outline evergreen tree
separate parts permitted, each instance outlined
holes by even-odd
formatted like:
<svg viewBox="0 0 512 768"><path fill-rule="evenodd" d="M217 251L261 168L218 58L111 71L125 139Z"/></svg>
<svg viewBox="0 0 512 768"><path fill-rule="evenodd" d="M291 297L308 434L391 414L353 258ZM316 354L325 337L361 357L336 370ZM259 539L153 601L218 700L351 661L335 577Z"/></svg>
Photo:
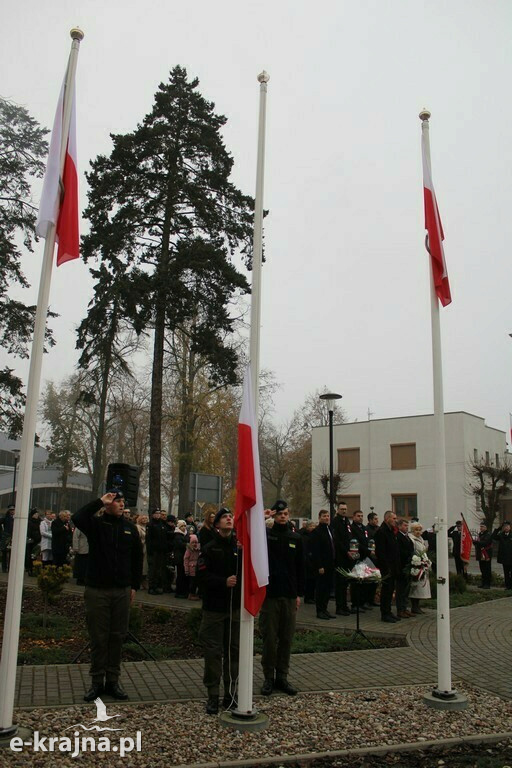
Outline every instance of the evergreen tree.
<svg viewBox="0 0 512 768"><path fill-rule="evenodd" d="M235 380L236 354L223 340L234 324L229 305L235 295L250 290L246 280L229 259L239 248L247 261L250 257L253 200L239 191L229 180L234 162L225 147L220 132L227 119L214 113L214 105L203 98L197 90L198 79L188 80L186 70L177 66L171 71L168 83L159 85L153 108L133 133L113 136L113 149L109 157L99 156L93 163L89 175L89 205L84 215L91 221L91 233L83 239L84 258L96 257L117 264L113 272L120 281L132 279L139 302L138 317L129 315L130 321L154 329L150 429L149 506L160 506L162 440L161 432L165 338L169 332L181 327L190 330L190 350L209 359L212 379L228 383Z"/></svg>
<svg viewBox="0 0 512 768"><path fill-rule="evenodd" d="M27 345L32 333L36 308L9 297L9 288L15 285L29 287L20 265L21 259L20 242L31 252L35 233L36 210L31 199L31 180L44 174L44 161L49 146L44 138L47 130L40 127L24 108L0 98L0 344L9 354L22 358L28 357ZM22 426L22 410L24 399L21 380L14 374L14 370L7 366L0 370L0 430L8 432L12 437L19 436ZM52 337L47 333L47 340L53 345Z"/></svg>

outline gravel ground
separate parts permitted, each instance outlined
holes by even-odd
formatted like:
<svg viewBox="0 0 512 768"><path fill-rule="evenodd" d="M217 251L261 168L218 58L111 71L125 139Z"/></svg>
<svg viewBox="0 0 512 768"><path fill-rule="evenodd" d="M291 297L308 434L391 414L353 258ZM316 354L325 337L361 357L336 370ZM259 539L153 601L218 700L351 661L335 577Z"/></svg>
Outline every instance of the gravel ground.
<svg viewBox="0 0 512 768"><path fill-rule="evenodd" d="M159 768L255 758L262 765L268 757L418 742L479 734L512 732L512 703L478 690L460 687L470 700L469 708L461 712L448 712L429 709L422 702L425 686L343 693L334 692L317 695L304 694L295 697L273 696L269 699L257 699L257 707L271 718L267 729L256 733L241 733L222 727L217 718L204 714L204 702L172 703L165 705L121 705L115 702L107 703L107 713L122 715L107 722L107 726L123 729L119 733L88 731L97 739L108 734L115 744L122 737L135 738L136 731L141 731L141 752L131 751L121 757L119 752L89 752L72 759L69 754L59 753L57 744L53 755L24 746L22 752L14 753L8 748L0 751L0 766L68 766L77 765L148 766ZM39 732L39 736L70 737L73 745L75 732L84 734L72 727L79 722L91 727L95 711L93 705L55 710L35 709L18 713L20 724Z"/></svg>

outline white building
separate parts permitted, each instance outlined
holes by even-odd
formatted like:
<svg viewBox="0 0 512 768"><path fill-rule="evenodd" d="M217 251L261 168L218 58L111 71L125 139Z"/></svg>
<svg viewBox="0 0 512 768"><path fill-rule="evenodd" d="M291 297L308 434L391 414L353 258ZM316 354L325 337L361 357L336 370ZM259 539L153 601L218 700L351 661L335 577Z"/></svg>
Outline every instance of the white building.
<svg viewBox="0 0 512 768"><path fill-rule="evenodd" d="M434 484L434 415L424 415L335 425L333 431L334 453L334 471L345 475L345 483L337 498L346 501L350 511L361 508L366 515L373 506L381 521L385 510L392 509L399 515L418 517L426 528L432 524L436 515ZM504 432L487 426L484 419L464 412L445 413L448 521L450 525L464 513L470 527L475 524L477 517L475 498L467 494L467 461L483 458L492 463L502 461L506 450L506 436ZM321 474L329 472L329 444L328 427L313 428L312 440L312 517L316 518L318 510L327 506L318 479ZM512 508L501 511L510 515Z"/></svg>

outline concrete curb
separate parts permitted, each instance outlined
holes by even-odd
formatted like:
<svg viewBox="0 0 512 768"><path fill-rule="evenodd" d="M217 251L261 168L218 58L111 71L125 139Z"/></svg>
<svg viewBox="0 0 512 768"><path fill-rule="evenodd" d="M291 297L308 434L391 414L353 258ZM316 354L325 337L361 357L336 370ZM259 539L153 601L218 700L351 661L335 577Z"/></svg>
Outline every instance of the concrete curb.
<svg viewBox="0 0 512 768"><path fill-rule="evenodd" d="M181 764L171 768L251 768L252 766L281 765L292 763L306 764L315 760L356 756L378 755L434 749L458 746L469 744L495 744L504 741L512 740L512 731L500 734L476 734L461 738L454 737L445 739L370 747L342 750L337 750L303 754L283 755L271 757L261 757L244 760Z"/></svg>

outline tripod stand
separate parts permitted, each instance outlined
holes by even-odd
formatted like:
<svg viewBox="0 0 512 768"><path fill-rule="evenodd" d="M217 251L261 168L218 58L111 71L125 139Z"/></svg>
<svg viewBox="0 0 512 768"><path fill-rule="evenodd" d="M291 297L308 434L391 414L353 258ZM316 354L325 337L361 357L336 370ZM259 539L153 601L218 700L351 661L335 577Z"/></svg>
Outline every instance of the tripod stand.
<svg viewBox="0 0 512 768"><path fill-rule="evenodd" d="M140 641L131 631L128 631L126 637L139 646L147 655L152 661L158 661L151 653ZM72 664L77 663L80 658L85 651L90 647L90 642L87 642L86 644L73 659L71 662Z"/></svg>
<svg viewBox="0 0 512 768"><path fill-rule="evenodd" d="M347 650L351 649L357 637L359 636L365 639L369 643L372 648L376 648L374 644L370 639L360 628L360 596L363 579L351 576L354 584L354 594L356 605L356 628L351 637Z"/></svg>

